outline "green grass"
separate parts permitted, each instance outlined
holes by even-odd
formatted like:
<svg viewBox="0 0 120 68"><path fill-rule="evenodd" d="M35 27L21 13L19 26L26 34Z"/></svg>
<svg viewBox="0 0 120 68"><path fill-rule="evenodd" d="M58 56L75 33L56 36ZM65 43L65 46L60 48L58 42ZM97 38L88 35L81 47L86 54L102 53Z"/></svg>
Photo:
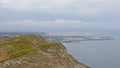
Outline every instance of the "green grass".
<svg viewBox="0 0 120 68"><path fill-rule="evenodd" d="M9 58L7 59L11 59L18 58L31 53L32 52L40 53L43 52L52 53L47 50L50 49L51 49L55 51L56 52L51 52L54 53L59 52L60 49L65 49L62 45L61 47L62 44L58 42L55 43L51 42L47 42L43 37L34 35L25 35L23 36L16 37L5 39L2 40L5 42L0 42L0 50L6 50L7 54L5 55Z"/></svg>
<svg viewBox="0 0 120 68"><path fill-rule="evenodd" d="M11 38L5 39L5 41L4 42L0 42L0 50L4 50L2 49L6 50L7 54L5 55L9 58L7 59L12 59L20 57L31 52L36 51L39 49L32 44L31 45L31 41L28 40L27 37L31 37L33 35L28 35L30 36L23 36ZM34 38L33 37L33 39L34 39Z"/></svg>
<svg viewBox="0 0 120 68"><path fill-rule="evenodd" d="M8 54L8 56L12 59L19 57L31 52L32 51L36 50L38 48L32 47L25 47L27 48L17 50Z"/></svg>

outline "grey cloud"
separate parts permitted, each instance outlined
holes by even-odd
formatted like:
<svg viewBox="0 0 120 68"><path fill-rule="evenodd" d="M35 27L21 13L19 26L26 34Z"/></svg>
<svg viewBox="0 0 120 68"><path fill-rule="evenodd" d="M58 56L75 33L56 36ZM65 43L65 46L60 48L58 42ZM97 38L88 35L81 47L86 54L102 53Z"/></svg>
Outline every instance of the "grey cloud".
<svg viewBox="0 0 120 68"><path fill-rule="evenodd" d="M30 20L26 20L18 21L20 20L12 21L8 21L5 23L0 23L0 28L6 29L4 28L9 29L21 29L21 28L25 30L27 29L31 30L29 29L35 29L40 30L44 28L45 29L62 29L66 30L77 29L102 29L100 28L105 29L120 29L120 23L116 22L117 23L111 23L113 22L106 23L92 22L86 22L79 20L66 20L58 19L60 20L46 21L38 21ZM4 27L5 26L7 27Z"/></svg>
<svg viewBox="0 0 120 68"><path fill-rule="evenodd" d="M47 0L42 1L44 0L35 0L37 1L29 0L18 0L20 1L12 0L5 0L2 2L1 0L1 4L3 5L0 5L4 8L13 10L18 11L24 12L27 11L25 12L36 11L47 11L53 13L51 12L56 13L71 13L83 15L91 15L95 14L99 12L101 7L101 3L100 3L97 1L81 0L51 0L53 1Z"/></svg>
<svg viewBox="0 0 120 68"><path fill-rule="evenodd" d="M110 14L112 9L110 8L112 4L113 7L118 7L114 5L116 4L118 0L51 0L53 1L47 0L35 0L37 1L29 0L18 0L20 1L12 0L2 0L0 1L1 5L2 8L12 10L18 12L34 13L41 13L45 12L49 14L51 13L54 14L62 14L66 15L69 14L77 16L77 15L80 16L95 16L101 14L103 14L107 12L108 14L110 11Z"/></svg>
<svg viewBox="0 0 120 68"><path fill-rule="evenodd" d="M11 29L12 30L24 30L24 28L28 28L25 30L34 30L41 29L52 30L56 30L53 28L59 29L57 30L62 30L67 29L65 30L86 29L120 29L119 23L120 19L120 9L119 0L0 0L0 30L4 29L7 30ZM65 26L68 25L67 27ZM34 27L33 29L31 28Z"/></svg>

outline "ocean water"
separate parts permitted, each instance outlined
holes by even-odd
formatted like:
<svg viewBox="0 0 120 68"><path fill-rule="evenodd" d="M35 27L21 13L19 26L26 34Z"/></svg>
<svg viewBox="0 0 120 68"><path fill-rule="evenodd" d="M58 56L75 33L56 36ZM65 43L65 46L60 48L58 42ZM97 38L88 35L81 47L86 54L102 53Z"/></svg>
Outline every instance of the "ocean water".
<svg viewBox="0 0 120 68"><path fill-rule="evenodd" d="M120 68L120 36L113 35L112 38L113 36L114 40L110 40L98 41L82 41L78 43L63 43L63 44L67 49L68 53L72 55L74 57L80 62L85 64L92 68Z"/></svg>

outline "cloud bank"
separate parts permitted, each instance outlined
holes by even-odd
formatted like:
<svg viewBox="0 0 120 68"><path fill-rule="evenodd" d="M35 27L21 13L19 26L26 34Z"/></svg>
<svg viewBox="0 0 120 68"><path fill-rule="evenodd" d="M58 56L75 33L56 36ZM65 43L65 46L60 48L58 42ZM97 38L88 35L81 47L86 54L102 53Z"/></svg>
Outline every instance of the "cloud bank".
<svg viewBox="0 0 120 68"><path fill-rule="evenodd" d="M44 31L59 30L71 30L88 29L120 29L120 13L119 0L0 0L0 31L8 31L12 30L15 31L20 30L31 31L29 30L35 31L44 29Z"/></svg>
<svg viewBox="0 0 120 68"><path fill-rule="evenodd" d="M28 31L32 31L32 32L36 31L40 32L41 31L60 31L58 30L62 31L61 30L65 31L69 30L67 31L72 30L87 29L104 29L102 30L106 29L110 30L111 29L120 29L120 23L116 22L116 23L109 22L105 23L95 22L86 22L79 20L66 20L58 19L60 20L46 21L38 21L28 20L24 20L20 21L22 20L12 21L8 21L5 23L0 23L1 24L0 27L1 29L0 30L4 29L8 30L12 30L14 31L16 30L21 31L25 31L23 30Z"/></svg>

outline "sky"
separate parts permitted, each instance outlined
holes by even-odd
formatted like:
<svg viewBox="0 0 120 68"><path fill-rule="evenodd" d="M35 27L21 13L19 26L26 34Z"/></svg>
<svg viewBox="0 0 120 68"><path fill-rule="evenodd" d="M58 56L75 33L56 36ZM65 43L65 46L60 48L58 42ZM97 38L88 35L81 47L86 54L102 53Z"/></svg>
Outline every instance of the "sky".
<svg viewBox="0 0 120 68"><path fill-rule="evenodd" d="M0 32L5 32L9 31L10 32L14 31L19 32L50 32L55 31L57 32L72 31L97 30L102 30L100 31L109 30L114 30L118 31L120 28L120 4L120 0L0 0Z"/></svg>

